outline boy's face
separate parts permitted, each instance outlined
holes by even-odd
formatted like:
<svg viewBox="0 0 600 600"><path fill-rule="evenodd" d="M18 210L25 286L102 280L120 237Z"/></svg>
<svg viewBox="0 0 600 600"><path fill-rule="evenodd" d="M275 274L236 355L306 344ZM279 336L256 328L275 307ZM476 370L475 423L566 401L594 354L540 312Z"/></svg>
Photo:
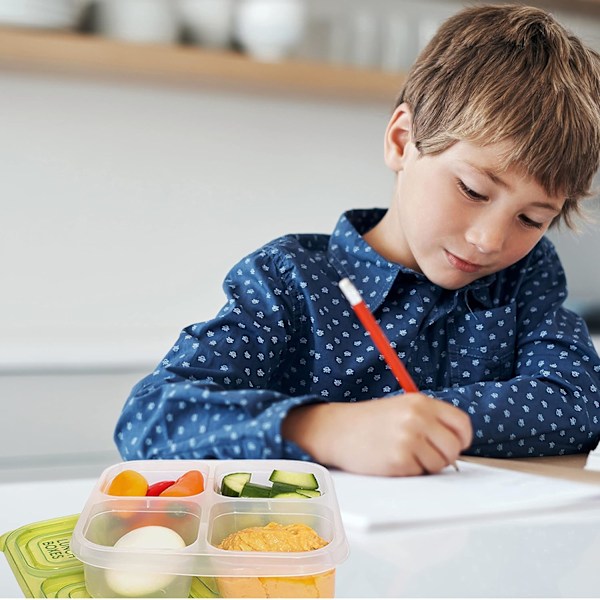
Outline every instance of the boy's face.
<svg viewBox="0 0 600 600"><path fill-rule="evenodd" d="M406 124L400 122L398 131L386 135L386 163L398 173L393 203L381 224L365 236L368 242L387 258L423 273L433 282L447 289L457 289L475 280L508 267L526 255L541 238L564 204L564 197L549 197L537 182L512 169L500 172L497 168L498 155L507 148L503 145L477 146L467 142L458 142L438 155L420 155L410 139L410 133L403 134L402 129Z"/></svg>

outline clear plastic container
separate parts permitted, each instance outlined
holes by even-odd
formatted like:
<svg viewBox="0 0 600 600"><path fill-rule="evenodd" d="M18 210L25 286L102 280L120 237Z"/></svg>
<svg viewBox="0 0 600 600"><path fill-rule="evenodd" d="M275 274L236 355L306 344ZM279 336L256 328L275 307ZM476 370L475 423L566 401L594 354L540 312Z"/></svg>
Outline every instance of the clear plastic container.
<svg viewBox="0 0 600 600"><path fill-rule="evenodd" d="M90 598L85 583L83 564L70 551L71 537L79 515L73 515L29 524L0 536L0 550L4 553L10 567L25 597L36 598ZM219 597L215 578L193 577L189 598L215 598Z"/></svg>
<svg viewBox="0 0 600 600"><path fill-rule="evenodd" d="M223 597L334 597L335 568L347 558L349 550L331 476L325 467L310 462L275 460L152 460L120 463L105 470L93 490L74 529L70 549L83 564L87 589L92 597L188 597L193 576L214 580L217 593ZM227 535L243 529L272 523L309 525L328 544L320 549L300 552L263 552L223 550L217 547ZM319 484L320 496L303 499L289 498L244 498L223 496L220 492L223 476L237 472L251 473L253 483L265 484L274 469L314 474ZM175 480L189 470L200 470L204 476L205 490L198 495L183 497L132 497L107 495L106 490L116 474L129 469L142 473L150 484L165 480ZM175 550L162 550L113 547L118 539L133 529L150 525L159 525L176 531L184 540L185 547Z"/></svg>

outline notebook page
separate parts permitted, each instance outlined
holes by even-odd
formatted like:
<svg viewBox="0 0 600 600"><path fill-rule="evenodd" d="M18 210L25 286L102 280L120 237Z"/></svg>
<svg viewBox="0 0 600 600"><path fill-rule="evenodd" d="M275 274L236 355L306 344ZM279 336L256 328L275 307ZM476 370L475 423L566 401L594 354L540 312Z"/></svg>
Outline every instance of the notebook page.
<svg viewBox="0 0 600 600"><path fill-rule="evenodd" d="M470 462L458 461L459 473L450 466L438 474L415 477L377 477L357 475L334 470L333 476L344 525L351 528L366 530L381 527L424 524L436 522L486 516L492 517L510 513L574 504L592 498L600 499L600 485L575 482L475 464Z"/></svg>

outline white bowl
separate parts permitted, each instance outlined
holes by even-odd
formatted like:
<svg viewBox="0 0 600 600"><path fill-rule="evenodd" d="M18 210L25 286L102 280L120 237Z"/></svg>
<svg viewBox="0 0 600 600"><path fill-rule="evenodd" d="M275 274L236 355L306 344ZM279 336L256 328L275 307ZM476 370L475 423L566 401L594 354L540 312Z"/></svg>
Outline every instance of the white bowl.
<svg viewBox="0 0 600 600"><path fill-rule="evenodd" d="M0 0L0 24L6 24L27 27L57 29L73 28L77 23L83 7L81 2L74 0Z"/></svg>
<svg viewBox="0 0 600 600"><path fill-rule="evenodd" d="M100 0L98 4L98 30L104 35L111 38L132 42L149 43L171 43L176 42L179 34L179 25L176 8L172 0Z"/></svg>
<svg viewBox="0 0 600 600"><path fill-rule="evenodd" d="M179 0L178 8L181 21L189 33L192 41L203 46L217 48L225 48L231 43L234 11L235 5L234 0Z"/></svg>
<svg viewBox="0 0 600 600"><path fill-rule="evenodd" d="M259 60L272 61L279 61L290 55L301 40L304 30L306 18L305 6L302 0L241 0L236 16L234 29L236 38L246 52Z"/></svg>

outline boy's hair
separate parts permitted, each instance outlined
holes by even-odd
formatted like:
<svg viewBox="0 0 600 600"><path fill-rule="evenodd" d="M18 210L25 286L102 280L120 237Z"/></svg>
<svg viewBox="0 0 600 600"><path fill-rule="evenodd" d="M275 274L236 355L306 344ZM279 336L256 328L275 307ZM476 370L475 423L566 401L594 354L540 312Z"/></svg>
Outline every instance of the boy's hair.
<svg viewBox="0 0 600 600"><path fill-rule="evenodd" d="M550 196L563 194L566 199L562 212L551 225L558 223L562 217L570 228L573 214L579 212L578 201L589 194L594 175L598 169L600 157L600 55L585 45L543 10L519 5L485 5L466 9L446 20L415 62L401 91L396 106L406 101L413 113L413 139L420 154L433 154L441 152L460 140L484 145L504 141L510 142L510 152L500 158L500 168L515 167L534 178Z"/></svg>

